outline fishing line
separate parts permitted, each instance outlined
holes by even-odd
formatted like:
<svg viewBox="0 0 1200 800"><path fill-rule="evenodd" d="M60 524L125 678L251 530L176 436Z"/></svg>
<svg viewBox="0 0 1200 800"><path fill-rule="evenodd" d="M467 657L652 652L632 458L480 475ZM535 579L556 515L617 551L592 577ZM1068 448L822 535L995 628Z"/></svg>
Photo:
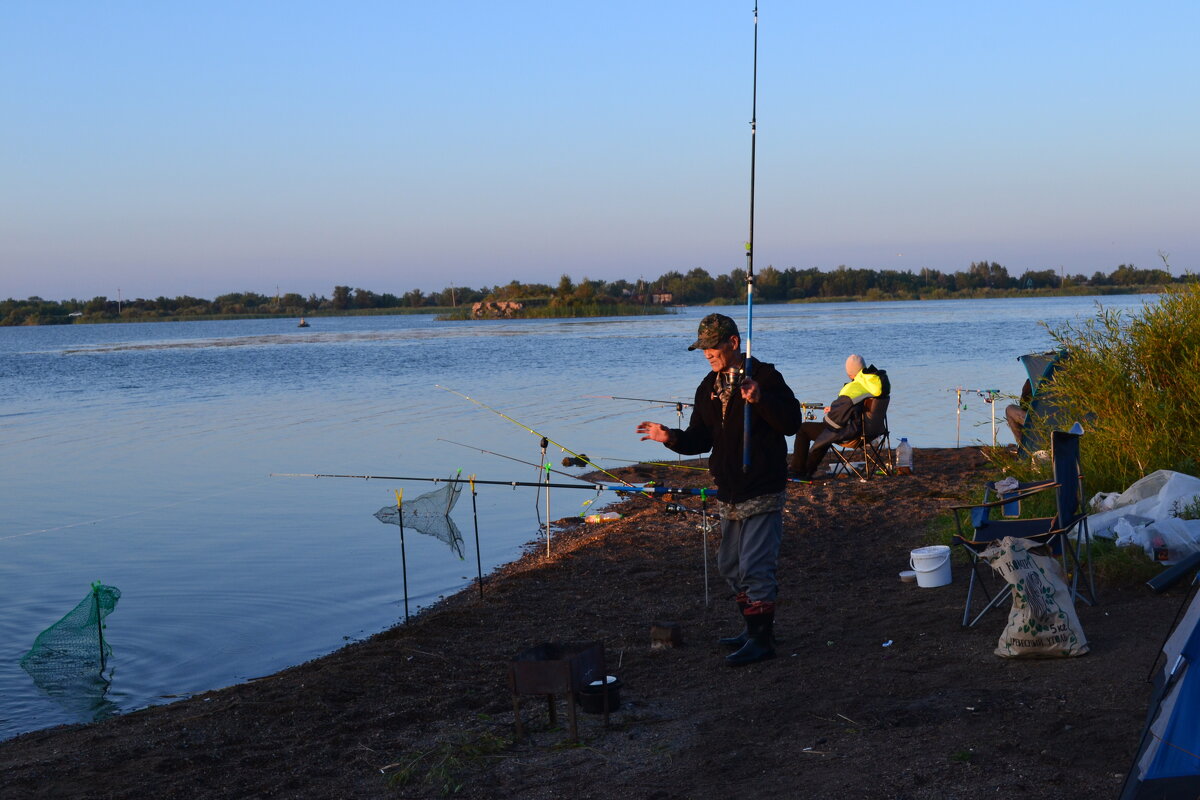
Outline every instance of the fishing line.
<svg viewBox="0 0 1200 800"><path fill-rule="evenodd" d="M256 488L267 481L261 480L252 483L166 503L138 510L46 528L33 530L4 536L0 536L0 541L15 539L45 533L61 531L88 525L94 525L137 516L164 509L177 507L185 504L203 501L215 497L224 496Z"/></svg>

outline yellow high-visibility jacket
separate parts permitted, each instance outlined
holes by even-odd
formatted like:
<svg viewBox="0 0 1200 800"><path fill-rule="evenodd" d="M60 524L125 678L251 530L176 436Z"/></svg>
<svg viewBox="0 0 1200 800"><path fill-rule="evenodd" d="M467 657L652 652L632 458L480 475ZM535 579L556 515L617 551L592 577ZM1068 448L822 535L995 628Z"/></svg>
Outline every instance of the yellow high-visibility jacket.
<svg viewBox="0 0 1200 800"><path fill-rule="evenodd" d="M863 369L849 382L844 385L826 413L824 420L827 425L835 429L841 429L851 418L854 407L869 397L879 397L883 390L882 376L874 372L867 372Z"/></svg>
<svg viewBox="0 0 1200 800"><path fill-rule="evenodd" d="M844 385L838 395L849 397L855 405L869 396L877 397L881 395L883 387L881 377L877 374L867 373L861 369L853 380Z"/></svg>

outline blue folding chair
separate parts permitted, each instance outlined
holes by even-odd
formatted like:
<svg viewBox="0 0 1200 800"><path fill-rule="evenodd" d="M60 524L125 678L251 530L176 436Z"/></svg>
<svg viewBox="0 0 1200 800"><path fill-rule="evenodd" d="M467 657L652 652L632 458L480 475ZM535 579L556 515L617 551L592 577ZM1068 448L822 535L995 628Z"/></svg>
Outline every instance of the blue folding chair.
<svg viewBox="0 0 1200 800"><path fill-rule="evenodd" d="M971 572L962 621L963 626L972 627L989 611L1004 602L1012 592L1010 584L999 586L982 554L993 543L1008 536L1026 539L1045 545L1053 555L1060 558L1064 572L1070 576L1070 587L1073 600L1081 598L1091 606L1097 602L1091 559L1091 539L1088 527L1079 457L1082 429L1077 425L1071 432L1055 431L1051 434L1053 478L1047 481L1020 484L1014 491L998 493L993 483L985 484L983 503L953 506L957 531L952 543L963 548L970 560ZM1005 519L991 517L994 509L1015 510L1013 504L1050 490L1055 492L1056 512L1052 517ZM983 606L976 614L973 607L977 588L985 597ZM970 534L965 533L964 516L969 522Z"/></svg>

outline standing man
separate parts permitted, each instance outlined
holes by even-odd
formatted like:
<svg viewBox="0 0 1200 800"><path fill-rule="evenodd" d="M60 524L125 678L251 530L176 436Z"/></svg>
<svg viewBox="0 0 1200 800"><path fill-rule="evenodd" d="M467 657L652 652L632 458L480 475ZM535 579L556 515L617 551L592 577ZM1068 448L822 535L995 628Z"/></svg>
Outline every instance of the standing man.
<svg viewBox="0 0 1200 800"><path fill-rule="evenodd" d="M785 437L796 433L801 421L801 406L775 366L751 358L748 366L741 351L738 327L732 318L716 313L706 316L699 325L698 338L687 350L702 349L712 371L696 389L692 414L686 431L651 422L641 422L636 429L644 440L658 441L679 454L694 455L710 451L709 468L715 483L721 511L722 539L718 554L718 569L734 592L747 628L740 635L721 639L721 643L737 650L725 659L730 666L741 666L774 657L773 623L778 589L776 573L782 534L782 516L787 480L787 445ZM751 409L749 468L743 466L743 422L746 403Z"/></svg>

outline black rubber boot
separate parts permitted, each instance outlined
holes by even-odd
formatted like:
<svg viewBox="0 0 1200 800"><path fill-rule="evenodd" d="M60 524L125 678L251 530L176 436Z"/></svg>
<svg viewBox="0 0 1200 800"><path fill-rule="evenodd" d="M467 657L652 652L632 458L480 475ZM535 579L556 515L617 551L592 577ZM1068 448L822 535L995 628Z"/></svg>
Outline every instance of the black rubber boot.
<svg viewBox="0 0 1200 800"><path fill-rule="evenodd" d="M719 644L732 650L737 650L743 647L749 639L750 636L748 624L739 635L727 637L723 637L719 639ZM749 604L747 600L743 599L745 595L739 595L737 602L739 614L744 621L745 617L745 611Z"/></svg>
<svg viewBox="0 0 1200 800"><path fill-rule="evenodd" d="M747 642L737 651L726 657L726 663L732 667L738 667L769 659L775 657L775 650L773 644L773 628L774 610L747 614L746 618L749 634ZM754 611L752 607L747 611Z"/></svg>

